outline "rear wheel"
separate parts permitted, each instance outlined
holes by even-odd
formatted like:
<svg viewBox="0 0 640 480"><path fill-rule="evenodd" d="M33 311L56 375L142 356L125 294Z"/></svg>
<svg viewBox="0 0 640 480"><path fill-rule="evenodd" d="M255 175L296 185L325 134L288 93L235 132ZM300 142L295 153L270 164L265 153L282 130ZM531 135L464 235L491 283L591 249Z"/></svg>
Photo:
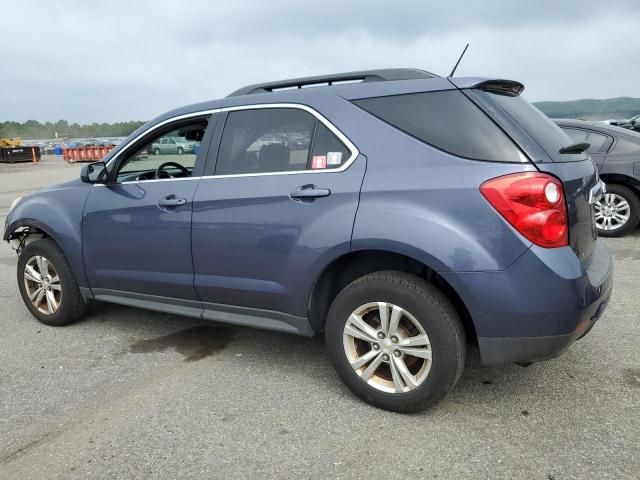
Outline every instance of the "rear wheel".
<svg viewBox="0 0 640 480"><path fill-rule="evenodd" d="M83 299L72 271L65 257L53 240L47 238L35 241L26 246L21 252L18 262L17 278L21 295L25 304L32 314L41 322L48 325L59 326L74 322L84 314L86 305Z"/></svg>
<svg viewBox="0 0 640 480"><path fill-rule="evenodd" d="M630 189L624 186L615 184L607 184L607 191L595 205L595 221L600 236L611 237L622 236L634 229L638 224L640 217L640 201L635 193Z"/></svg>
<svg viewBox="0 0 640 480"><path fill-rule="evenodd" d="M423 410L438 402L456 383L463 369L466 350L465 336L457 313L446 297L432 285L416 276L402 272L387 271L369 274L356 280L343 289L331 305L326 324L326 339L330 357L337 372L349 388L362 399L378 407L399 412L409 412Z"/></svg>

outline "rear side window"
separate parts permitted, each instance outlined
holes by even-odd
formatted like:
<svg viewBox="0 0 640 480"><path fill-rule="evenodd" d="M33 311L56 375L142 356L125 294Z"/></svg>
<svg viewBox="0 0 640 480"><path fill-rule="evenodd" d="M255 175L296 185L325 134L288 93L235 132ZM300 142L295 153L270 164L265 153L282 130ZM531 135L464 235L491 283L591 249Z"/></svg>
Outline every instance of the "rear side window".
<svg viewBox="0 0 640 480"><path fill-rule="evenodd" d="M590 146L587 150L587 153L597 153L601 151L608 139L608 136L591 131L579 129L561 127L564 132L569 136L574 143L581 143L585 142L590 144Z"/></svg>
<svg viewBox="0 0 640 480"><path fill-rule="evenodd" d="M507 135L482 111L459 91L451 90L380 97L357 100L354 103L378 118L421 141L452 154L466 158L489 161L512 162L529 162L524 155Z"/></svg>
<svg viewBox="0 0 640 480"><path fill-rule="evenodd" d="M228 114L221 141L215 175L242 174L254 174L339 168L350 157L350 150L323 124L307 111L291 108L268 108L233 111Z"/></svg>

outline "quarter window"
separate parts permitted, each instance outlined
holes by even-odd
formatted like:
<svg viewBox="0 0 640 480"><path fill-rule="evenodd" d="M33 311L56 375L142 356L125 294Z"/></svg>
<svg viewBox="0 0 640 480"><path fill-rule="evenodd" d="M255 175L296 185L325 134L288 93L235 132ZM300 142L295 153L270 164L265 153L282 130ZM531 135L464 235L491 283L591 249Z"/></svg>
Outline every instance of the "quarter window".
<svg viewBox="0 0 640 480"><path fill-rule="evenodd" d="M452 90L378 97L356 100L355 104L378 118L417 139L449 153L467 158L491 161L524 162L528 161L507 135L481 110L463 94L456 90Z"/></svg>
<svg viewBox="0 0 640 480"><path fill-rule="evenodd" d="M587 153L597 153L601 151L608 138L607 136L592 131L574 128L563 128L563 131L570 137L573 142L578 143L589 143L590 147L587 149Z"/></svg>
<svg viewBox="0 0 640 480"><path fill-rule="evenodd" d="M602 135L594 132L589 132L586 141L591 144L587 152L600 152L603 146L608 138L606 135Z"/></svg>
<svg viewBox="0 0 640 480"><path fill-rule="evenodd" d="M304 110L291 108L268 108L233 111L229 113L224 129L215 171L215 175L244 174L254 174L276 172L301 171L309 169L332 169L340 166L349 158L348 149L329 129L312 115Z"/></svg>

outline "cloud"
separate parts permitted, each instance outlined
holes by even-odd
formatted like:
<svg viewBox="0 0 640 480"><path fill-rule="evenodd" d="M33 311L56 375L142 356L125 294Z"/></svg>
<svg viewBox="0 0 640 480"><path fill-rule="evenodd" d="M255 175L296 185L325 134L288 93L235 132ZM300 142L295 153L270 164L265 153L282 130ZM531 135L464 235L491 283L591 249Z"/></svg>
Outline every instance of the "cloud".
<svg viewBox="0 0 640 480"><path fill-rule="evenodd" d="M410 66L447 75L466 41L472 44L456 75L493 76L523 81L529 100L558 100L590 97L639 96L636 79L640 78L640 45L637 41L637 26L640 22L640 2L561 1L516 2L504 0L468 1L351 2L328 0L321 2L265 1L224 2L198 1L166 2L79 1L65 0L54 2L26 0L3 6L3 18L13 19L0 29L0 41L4 48L0 95L0 120L56 120L60 118L81 122L147 119L179 105L220 97L245 84L274 79L378 67Z"/></svg>

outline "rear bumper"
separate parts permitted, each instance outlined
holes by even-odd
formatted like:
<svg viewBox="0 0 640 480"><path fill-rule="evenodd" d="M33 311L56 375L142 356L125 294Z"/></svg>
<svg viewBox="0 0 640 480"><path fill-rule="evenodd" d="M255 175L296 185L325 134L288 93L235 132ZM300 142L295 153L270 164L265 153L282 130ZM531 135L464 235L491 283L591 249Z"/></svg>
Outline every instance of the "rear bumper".
<svg viewBox="0 0 640 480"><path fill-rule="evenodd" d="M476 331L482 363L491 364L545 360L561 355L575 340L587 334L604 311L611 296L613 285L613 271L611 257L602 240L599 240L590 258L580 263L569 247L558 249L542 249L534 246L508 269L500 272L448 273L443 275L460 294L472 317Z"/></svg>
<svg viewBox="0 0 640 480"><path fill-rule="evenodd" d="M481 359L483 364L495 364L539 361L552 359L564 353L574 342L587 334L595 324L608 302L609 296L599 304L598 313L586 321L580 322L575 331L567 334L536 337L478 337L478 346L481 353Z"/></svg>

